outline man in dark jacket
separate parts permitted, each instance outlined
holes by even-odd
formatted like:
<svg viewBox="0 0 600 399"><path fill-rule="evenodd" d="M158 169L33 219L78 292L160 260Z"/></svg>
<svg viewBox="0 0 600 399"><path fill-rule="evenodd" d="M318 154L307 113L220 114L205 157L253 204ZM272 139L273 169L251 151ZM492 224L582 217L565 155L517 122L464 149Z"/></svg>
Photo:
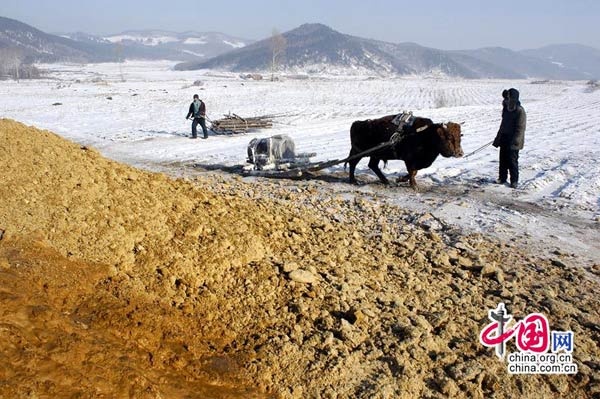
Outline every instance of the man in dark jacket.
<svg viewBox="0 0 600 399"><path fill-rule="evenodd" d="M197 126L199 123L203 131L204 139L207 139L208 137L205 119L206 117L206 107L204 101L200 100L197 94L193 96L193 101L190 106L186 119L190 119L193 115L192 130L192 138L195 139L197 138Z"/></svg>
<svg viewBox="0 0 600 399"><path fill-rule="evenodd" d="M503 90L502 95L503 99L502 106L502 111L504 112L508 104L508 90Z"/></svg>
<svg viewBox="0 0 600 399"><path fill-rule="evenodd" d="M511 187L514 188L518 187L519 174L518 166L519 152L524 146L524 139L526 127L526 113L519 100L519 93L516 89L512 88L508 92L508 97L505 99L506 105L503 110L501 126L493 143L494 147L500 147L500 157L499 176L498 183L502 184L506 183L509 170L510 172Z"/></svg>

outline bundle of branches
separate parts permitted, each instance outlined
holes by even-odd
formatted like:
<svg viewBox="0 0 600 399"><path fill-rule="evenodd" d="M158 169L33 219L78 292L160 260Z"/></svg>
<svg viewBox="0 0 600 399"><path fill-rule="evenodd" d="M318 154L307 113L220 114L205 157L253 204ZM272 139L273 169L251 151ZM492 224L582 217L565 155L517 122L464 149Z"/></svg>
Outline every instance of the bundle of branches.
<svg viewBox="0 0 600 399"><path fill-rule="evenodd" d="M273 121L272 116L260 116L247 118L243 118L235 114L230 114L221 119L212 121L212 130L217 133L225 134L240 133L247 133L249 130L271 128L273 125Z"/></svg>

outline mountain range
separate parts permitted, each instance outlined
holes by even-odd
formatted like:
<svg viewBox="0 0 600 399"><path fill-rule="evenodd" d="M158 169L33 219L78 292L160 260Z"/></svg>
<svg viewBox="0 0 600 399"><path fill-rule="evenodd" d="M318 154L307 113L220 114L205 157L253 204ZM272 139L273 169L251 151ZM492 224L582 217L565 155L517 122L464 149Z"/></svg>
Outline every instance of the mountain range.
<svg viewBox="0 0 600 399"><path fill-rule="evenodd" d="M142 31L129 31L103 37L80 32L59 34L55 35L43 32L31 26L13 19L0 17L0 47L15 47L22 50L27 62L112 62L127 59L147 59L152 60L165 59L179 61L205 60L252 42L218 32L186 32L180 33L154 30Z"/></svg>
<svg viewBox="0 0 600 399"><path fill-rule="evenodd" d="M580 45L567 45L551 46L533 50L516 51L499 47L457 51L438 50L413 43L391 43L343 34L321 24L306 24L283 34L287 44L283 66L287 69L309 72L322 72L334 70L344 73L363 72L399 75L441 73L445 75L466 78L508 78L515 79L530 78L576 80L600 77L600 50ZM225 53L206 61L181 63L175 67L181 70L206 69L216 69L243 72L269 70L272 60L271 39L267 38L242 48Z"/></svg>
<svg viewBox="0 0 600 399"><path fill-rule="evenodd" d="M487 78L581 80L600 78L600 50L576 44L551 45L537 49L517 51L499 47L454 51L434 49L414 43L391 43L344 34L321 24L306 24L282 34L287 43L281 66L283 70L311 73L315 72L358 73L384 75L420 75L437 74L465 78ZM28 62L109 62L127 59L163 59L183 61L175 67L180 70L214 69L241 72L268 71L271 67L272 58L271 37L255 42L215 32L204 33L191 31L180 33L160 30L128 31L113 35L97 36L79 32L56 35L49 34L16 20L0 17L0 47L15 47L22 50Z"/></svg>
<svg viewBox="0 0 600 399"><path fill-rule="evenodd" d="M156 30L140 30L136 31L127 31L117 34L102 37L81 33L69 33L61 35L77 41L98 42L106 44L118 45L129 48L145 48L149 51L168 51L180 57L175 59L181 60L181 55L198 59L208 59L234 49L244 47L253 41L227 35L219 32L197 32L193 31L179 32Z"/></svg>

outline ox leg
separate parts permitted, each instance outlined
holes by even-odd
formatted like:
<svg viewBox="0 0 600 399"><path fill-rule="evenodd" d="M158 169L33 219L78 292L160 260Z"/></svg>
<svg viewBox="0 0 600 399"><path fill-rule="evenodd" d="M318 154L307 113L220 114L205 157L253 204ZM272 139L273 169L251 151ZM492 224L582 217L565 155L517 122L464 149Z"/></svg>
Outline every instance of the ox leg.
<svg viewBox="0 0 600 399"><path fill-rule="evenodd" d="M397 182L402 183L410 182L411 186L412 186L417 170L413 169L413 165L407 161L405 159L405 166L408 173L404 175L398 177Z"/></svg>
<svg viewBox="0 0 600 399"><path fill-rule="evenodd" d="M414 190L418 190L418 186L416 181L416 177L418 170L414 169L413 170L409 170L409 177L410 187L414 189Z"/></svg>
<svg viewBox="0 0 600 399"><path fill-rule="evenodd" d="M380 159L376 157L371 157L369 162L368 165L371 170L377 175L383 184L388 185L389 181L379 168L378 164L379 166Z"/></svg>
<svg viewBox="0 0 600 399"><path fill-rule="evenodd" d="M358 184L358 182L355 177L355 171L356 167L360 160L361 159L354 159L348 162L349 164L350 169L349 170L349 182L352 184Z"/></svg>
<svg viewBox="0 0 600 399"><path fill-rule="evenodd" d="M407 175L400 176L398 177L397 182L401 183L405 183L409 181L409 174L405 174Z"/></svg>

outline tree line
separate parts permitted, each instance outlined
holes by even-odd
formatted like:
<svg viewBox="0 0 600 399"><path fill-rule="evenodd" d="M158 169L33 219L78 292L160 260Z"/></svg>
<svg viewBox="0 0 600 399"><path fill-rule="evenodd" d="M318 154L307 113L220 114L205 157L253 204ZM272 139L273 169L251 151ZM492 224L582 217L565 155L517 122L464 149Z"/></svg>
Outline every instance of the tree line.
<svg viewBox="0 0 600 399"><path fill-rule="evenodd" d="M35 79L40 77L40 71L33 64L26 62L26 58L22 49L8 47L6 48L0 48L0 79L14 79L18 81L21 79Z"/></svg>

